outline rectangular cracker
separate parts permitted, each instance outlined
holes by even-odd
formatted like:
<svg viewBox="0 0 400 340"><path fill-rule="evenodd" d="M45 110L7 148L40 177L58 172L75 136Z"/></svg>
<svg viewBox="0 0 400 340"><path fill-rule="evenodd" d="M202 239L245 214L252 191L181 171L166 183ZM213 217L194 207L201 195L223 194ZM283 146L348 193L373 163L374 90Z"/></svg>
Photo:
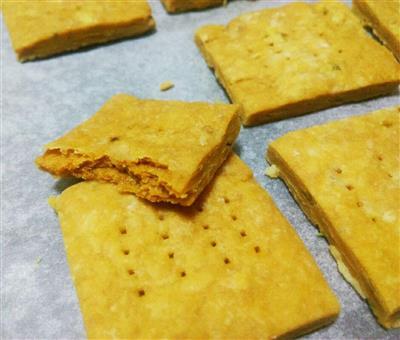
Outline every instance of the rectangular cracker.
<svg viewBox="0 0 400 340"><path fill-rule="evenodd" d="M232 154L193 207L150 204L131 195L121 194L112 185L96 182L83 182L69 188L51 202L59 217L69 264L79 299L88 338L153 339L257 339L273 339L280 336L293 337L313 330L334 321L339 311L338 302L311 256L294 230L280 213L269 196L255 181L249 168L236 156Z"/></svg>
<svg viewBox="0 0 400 340"><path fill-rule="evenodd" d="M9 1L5 0L3 4L3 14L11 39L13 47L19 60L24 61L45 57L64 52L78 49L84 46L96 44L141 34L154 28L155 24L151 14L151 9L146 0L131 1L127 0L89 1L55 1L33 0Z"/></svg>
<svg viewBox="0 0 400 340"><path fill-rule="evenodd" d="M334 256L338 262L339 269L359 292L361 296L366 297L379 322L386 328L400 327L400 227L399 210L400 186L399 133L400 107L395 107L298 131L291 132L271 143L268 149L267 159L279 169L279 176L283 179L302 208L310 219L328 239Z"/></svg>
<svg viewBox="0 0 400 340"><path fill-rule="evenodd" d="M226 158L240 130L240 125L237 105L180 102L174 101L141 100L127 94L120 94L111 98L95 115L60 138L48 144L44 155L37 159L38 167L57 176L73 176L89 180L98 180L117 184L121 191L134 193L138 196L154 202L164 201L184 205L191 205L204 188L211 180L217 170Z"/></svg>
<svg viewBox="0 0 400 340"><path fill-rule="evenodd" d="M166 10L170 13L174 13L187 11L194 10L199 10L211 7L220 6L224 4L228 0L161 0Z"/></svg>
<svg viewBox="0 0 400 340"><path fill-rule="evenodd" d="M293 3L280 7L244 14L231 21L227 26L210 25L200 28L195 35L196 42L209 66L214 69L217 78L226 90L233 102L242 105L242 121L244 125L254 125L302 114L351 101L357 101L391 92L397 88L400 80L400 66L389 51L367 35L358 19L345 4L334 1L323 1L314 4Z"/></svg>
<svg viewBox="0 0 400 340"><path fill-rule="evenodd" d="M400 1L398 0L385 1L377 0L353 0L353 10L362 20L366 26L371 28L375 34L393 53L400 62Z"/></svg>

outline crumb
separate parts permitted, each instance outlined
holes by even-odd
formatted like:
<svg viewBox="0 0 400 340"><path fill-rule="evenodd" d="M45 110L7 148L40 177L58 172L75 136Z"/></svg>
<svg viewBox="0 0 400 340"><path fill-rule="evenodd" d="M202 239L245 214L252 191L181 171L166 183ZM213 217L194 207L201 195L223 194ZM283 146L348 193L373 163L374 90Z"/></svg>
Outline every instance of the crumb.
<svg viewBox="0 0 400 340"><path fill-rule="evenodd" d="M265 171L265 175L271 178L277 178L279 175L279 169L276 165L272 164L271 166L267 167Z"/></svg>
<svg viewBox="0 0 400 340"><path fill-rule="evenodd" d="M162 91L166 91L174 87L174 83L173 83L170 81L166 81L160 84L160 90Z"/></svg>
<svg viewBox="0 0 400 340"><path fill-rule="evenodd" d="M38 266L39 266L39 265L42 261L42 257L38 256L35 261L35 265Z"/></svg>

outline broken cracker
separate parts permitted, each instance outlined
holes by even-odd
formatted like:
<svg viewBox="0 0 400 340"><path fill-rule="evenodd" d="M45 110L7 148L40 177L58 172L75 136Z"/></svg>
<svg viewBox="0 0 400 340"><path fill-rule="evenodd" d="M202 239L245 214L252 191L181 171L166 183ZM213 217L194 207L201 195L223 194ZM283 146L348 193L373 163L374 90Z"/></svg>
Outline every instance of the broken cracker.
<svg viewBox="0 0 400 340"><path fill-rule="evenodd" d="M5 0L3 4L3 14L11 39L13 47L19 60L24 61L46 57L64 52L78 49L85 46L111 41L144 33L154 28L155 24L151 14L151 9L146 0L124 1L54 1L31 0L11 1Z"/></svg>
<svg viewBox="0 0 400 340"><path fill-rule="evenodd" d="M393 92L400 82L400 66L390 52L367 34L358 19L345 4L334 1L323 1L315 4L293 3L280 7L253 12L241 15L232 21L227 26L215 25L204 26L196 32L195 40L209 66L214 69L217 78L226 90L233 102L242 105L242 121L244 125L254 125L302 114L351 101L357 101Z"/></svg>
<svg viewBox="0 0 400 340"><path fill-rule="evenodd" d="M226 0L161 0L166 10L170 13L174 13L187 11L194 10L199 10L211 7L221 6L226 4Z"/></svg>
<svg viewBox="0 0 400 340"><path fill-rule="evenodd" d="M367 0L353 0L353 10L362 20L366 26L371 28L375 34L393 53L400 62L400 1L398 0L387 1Z"/></svg>
<svg viewBox="0 0 400 340"><path fill-rule="evenodd" d="M195 339L244 339L292 337L312 331L333 321L339 313L339 304L313 259L294 230L278 210L270 197L255 181L249 168L235 155L231 155L195 204L191 207L151 204L134 196L119 193L113 185L96 182L82 182L69 188L51 202L59 217L69 264L79 299L88 338Z"/></svg>
<svg viewBox="0 0 400 340"><path fill-rule="evenodd" d="M400 327L400 222L399 218L400 176L399 149L400 107L395 107L289 133L271 143L267 155L269 162L279 168L279 174L311 221L316 225L328 239L331 245L331 251L338 263L340 270L349 281L368 301L379 322L386 328Z"/></svg>
<svg viewBox="0 0 400 340"><path fill-rule="evenodd" d="M173 101L141 100L127 94L121 94L113 97L92 117L62 137L47 145L44 155L36 160L40 168L60 177L72 176L89 180L98 180L117 184L121 191L134 193L138 196L154 202L164 201L182 205L191 205L209 182L228 155L240 129L237 105L224 104L192 103Z"/></svg>

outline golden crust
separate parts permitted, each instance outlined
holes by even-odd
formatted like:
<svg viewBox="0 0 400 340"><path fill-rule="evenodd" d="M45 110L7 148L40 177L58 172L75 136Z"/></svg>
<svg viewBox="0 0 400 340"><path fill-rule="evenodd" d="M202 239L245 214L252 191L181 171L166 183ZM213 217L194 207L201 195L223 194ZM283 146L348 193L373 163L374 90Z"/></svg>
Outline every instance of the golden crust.
<svg viewBox="0 0 400 340"><path fill-rule="evenodd" d="M187 11L194 10L198 10L207 8L211 7L220 6L224 4L225 0L162 0L163 5L169 13L174 13Z"/></svg>
<svg viewBox="0 0 400 340"><path fill-rule="evenodd" d="M184 205L191 205L211 179L228 155L240 129L240 124L237 112L238 107L234 105L199 103L189 103L174 101L140 100L130 95L121 94L113 97L92 117L62 137L47 145L44 155L36 159L39 167L57 176L74 176L89 180L98 180L117 184L121 191L134 193L138 196L154 202L164 201Z"/></svg>
<svg viewBox="0 0 400 340"><path fill-rule="evenodd" d="M382 325L388 328L400 327L400 255L399 251L400 233L399 199L400 195L399 179L400 173L399 147L400 107L396 107L289 133L270 144L267 155L269 162L279 167L279 175L287 184L292 193L312 222L318 226L337 252L332 252L339 261L339 267L350 282L357 280L356 289L367 298L373 311Z"/></svg>
<svg viewBox="0 0 400 340"><path fill-rule="evenodd" d="M337 317L339 310L338 302L312 258L295 232L278 210L269 196L255 181L249 168L236 156L232 155L224 164L205 191L192 207L151 204L132 195L120 194L112 185L95 182L83 182L69 188L56 198L51 199L51 203L58 213L63 233L68 260L78 295L88 338L158 339L163 338L201 338L238 339L292 337L308 332L331 322Z"/></svg>
<svg viewBox="0 0 400 340"><path fill-rule="evenodd" d="M209 66L213 68L217 78L225 88L233 102L242 105L242 121L244 125L253 125L284 118L309 112L350 101L356 101L392 92L397 88L400 78L400 66L389 52L366 34L360 22L345 5L334 1L325 1L315 4L293 3L277 8L244 14L231 21L227 26L211 25L202 27L196 32L195 40Z"/></svg>
<svg viewBox="0 0 400 340"><path fill-rule="evenodd" d="M119 1L115 0L105 1L56 1L35 0L9 1L5 0L3 4L3 13L13 46L19 60L23 61L46 57L64 52L78 49L84 46L101 43L136 35L141 34L154 28L155 24L151 14L151 9L146 0L130 1Z"/></svg>
<svg viewBox="0 0 400 340"><path fill-rule="evenodd" d="M374 32L380 39L393 53L400 62L400 1L398 0L385 1L377 0L353 0L353 11L361 18L365 25L373 29Z"/></svg>

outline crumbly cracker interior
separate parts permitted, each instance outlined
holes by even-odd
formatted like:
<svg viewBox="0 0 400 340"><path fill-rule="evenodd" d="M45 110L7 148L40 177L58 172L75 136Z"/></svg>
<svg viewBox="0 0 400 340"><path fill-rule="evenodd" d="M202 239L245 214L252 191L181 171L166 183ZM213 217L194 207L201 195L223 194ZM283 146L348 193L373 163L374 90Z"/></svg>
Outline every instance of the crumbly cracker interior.
<svg viewBox="0 0 400 340"><path fill-rule="evenodd" d="M237 106L224 104L190 103L174 101L140 100L129 95L121 94L113 97L91 118L55 141L47 145L44 155L37 159L37 163L43 169L57 176L73 176L90 180L98 180L117 184L121 191L132 192L151 201L165 201L186 205L191 205L229 154L240 129Z"/></svg>

